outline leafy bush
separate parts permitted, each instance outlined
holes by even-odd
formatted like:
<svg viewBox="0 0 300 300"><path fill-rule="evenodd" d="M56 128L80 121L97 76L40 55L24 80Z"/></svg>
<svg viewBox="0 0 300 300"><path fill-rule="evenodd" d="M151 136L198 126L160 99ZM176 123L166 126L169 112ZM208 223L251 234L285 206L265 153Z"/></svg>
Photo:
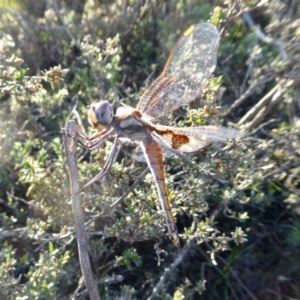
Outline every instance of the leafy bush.
<svg viewBox="0 0 300 300"><path fill-rule="evenodd" d="M192 160L217 176L218 180L202 173L194 166L174 157L166 158L167 183L182 243L189 246L183 261L177 262L177 250L166 237L164 221L152 178L149 173L114 210L104 214L107 208L124 194L144 169L145 164L133 162L133 146L127 144L122 147L110 172L103 180L83 190L82 203L86 216L86 226L89 236L90 256L100 295L105 299L200 299L237 299L281 297L299 298L299 199L300 178L299 151L300 128L299 115L299 7L298 3L240 1L214 2L194 0L150 1L5 1L1 5L0 40L0 149L1 153L0 184L1 210L0 299L89 299L82 282L70 203L70 193L63 148L61 130L68 119L75 119L81 128L91 134L85 115L86 107L95 100L107 99L117 107L122 101L135 107L141 94L162 69L167 56L180 33L191 24L210 19L222 31L217 70L201 100L177 111L167 123L178 126L197 126L206 124L229 125L235 123L246 132L244 139L221 146L210 146L203 155L193 156ZM80 179L82 186L100 171L107 160L112 144L109 139L99 150L90 153L78 146L77 153Z"/></svg>

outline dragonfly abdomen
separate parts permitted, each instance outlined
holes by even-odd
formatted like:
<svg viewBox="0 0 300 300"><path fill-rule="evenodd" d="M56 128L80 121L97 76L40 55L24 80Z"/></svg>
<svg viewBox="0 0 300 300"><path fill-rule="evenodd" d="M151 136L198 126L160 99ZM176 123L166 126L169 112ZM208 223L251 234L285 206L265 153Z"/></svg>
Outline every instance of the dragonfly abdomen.
<svg viewBox="0 0 300 300"><path fill-rule="evenodd" d="M156 185L158 194L165 217L169 235L174 244L179 247L180 246L177 232L177 228L175 224L175 220L172 211L170 201L166 184L165 180L165 176L163 162L163 155L161 146L155 141L151 140L152 141L143 142L142 147L147 162L152 174L154 180Z"/></svg>

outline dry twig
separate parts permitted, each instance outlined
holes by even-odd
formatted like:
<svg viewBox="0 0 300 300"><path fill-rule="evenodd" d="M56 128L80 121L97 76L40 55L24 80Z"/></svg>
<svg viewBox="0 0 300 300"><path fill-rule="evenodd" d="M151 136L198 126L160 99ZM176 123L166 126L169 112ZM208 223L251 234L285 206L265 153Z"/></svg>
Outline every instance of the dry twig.
<svg viewBox="0 0 300 300"><path fill-rule="evenodd" d="M151 300L156 299L156 294L159 292L163 285L166 280L171 278L171 275L176 267L182 262L186 254L187 254L191 247L193 243L191 240L190 242L188 242L180 252L175 260L171 265L170 267L165 269L165 271L161 277L157 284L153 290L152 293L148 299L149 300Z"/></svg>
<svg viewBox="0 0 300 300"><path fill-rule="evenodd" d="M250 109L238 123L238 125L244 125L245 128L248 129L255 127L274 107L274 106L280 102L283 96L288 89L294 84L294 80L281 79L275 87L260 100L255 106Z"/></svg>
<svg viewBox="0 0 300 300"><path fill-rule="evenodd" d="M244 101L248 99L255 91L255 90L263 84L272 79L266 76L264 76L260 79L256 80L254 80L246 91L237 99L234 102L222 115L222 117L225 117L229 115L232 111L236 109L244 103Z"/></svg>
<svg viewBox="0 0 300 300"><path fill-rule="evenodd" d="M71 196L72 208L74 218L76 233L81 268L86 286L91 300L100 300L100 298L95 280L94 280L88 253L88 241L84 224L84 217L83 212L81 207L80 196L79 178L78 174L75 150L76 143L74 139L64 134L64 146L65 150L70 183ZM76 130L76 125L75 121L71 120L66 123L65 129L68 133Z"/></svg>
<svg viewBox="0 0 300 300"><path fill-rule="evenodd" d="M253 30L259 39L263 41L263 42L267 44L271 44L275 45L279 49L282 59L286 61L287 59L287 54L285 50L285 45L281 40L275 39L269 36L265 35L257 25L256 26L252 18L248 12L246 13L245 13L243 17L246 22Z"/></svg>

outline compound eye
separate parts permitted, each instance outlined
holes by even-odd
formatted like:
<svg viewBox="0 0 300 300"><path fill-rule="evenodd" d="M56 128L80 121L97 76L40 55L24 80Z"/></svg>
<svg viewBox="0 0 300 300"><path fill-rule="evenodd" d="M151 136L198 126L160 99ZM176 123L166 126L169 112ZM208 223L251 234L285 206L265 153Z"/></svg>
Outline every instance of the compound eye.
<svg viewBox="0 0 300 300"><path fill-rule="evenodd" d="M113 108L111 104L107 101L105 100L106 101L101 101L97 103L91 105L91 106L88 111L88 120L91 125L96 128L100 130L101 130L110 125L113 119Z"/></svg>

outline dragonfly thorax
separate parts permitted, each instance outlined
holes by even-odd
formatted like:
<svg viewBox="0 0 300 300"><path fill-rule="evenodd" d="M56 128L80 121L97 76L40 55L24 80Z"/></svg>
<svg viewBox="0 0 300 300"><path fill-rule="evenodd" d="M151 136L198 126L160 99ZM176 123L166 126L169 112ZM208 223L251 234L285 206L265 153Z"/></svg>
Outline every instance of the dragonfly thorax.
<svg viewBox="0 0 300 300"><path fill-rule="evenodd" d="M90 107L88 111L88 120L91 125L95 128L99 130L101 130L105 128L111 124L113 119L113 108L111 104L107 101L105 100L92 104Z"/></svg>
<svg viewBox="0 0 300 300"><path fill-rule="evenodd" d="M146 139L149 135L147 126L143 126L146 125L141 121L140 116L141 118L141 113L136 111L136 110L131 107L127 106L122 106L124 107L119 107L116 112L116 116L115 122L118 133L120 137L124 137L135 141L142 141Z"/></svg>

